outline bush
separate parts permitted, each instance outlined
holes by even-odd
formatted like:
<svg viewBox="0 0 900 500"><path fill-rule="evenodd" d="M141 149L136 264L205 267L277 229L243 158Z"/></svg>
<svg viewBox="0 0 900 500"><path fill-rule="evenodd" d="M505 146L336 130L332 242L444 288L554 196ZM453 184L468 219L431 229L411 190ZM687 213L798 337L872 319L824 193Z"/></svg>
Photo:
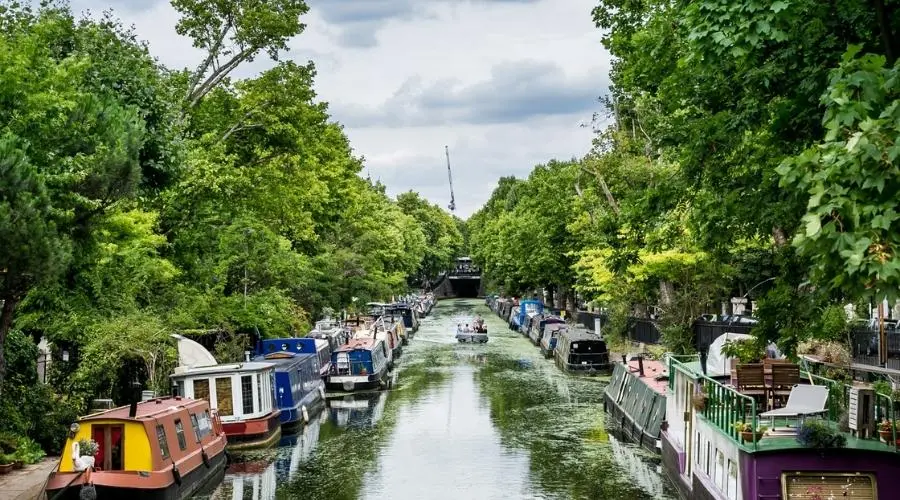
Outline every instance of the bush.
<svg viewBox="0 0 900 500"><path fill-rule="evenodd" d="M805 447L818 449L837 448L842 448L846 446L846 437L838 432L831 429L830 425L819 419L808 419L803 422L798 431L796 439L798 443Z"/></svg>

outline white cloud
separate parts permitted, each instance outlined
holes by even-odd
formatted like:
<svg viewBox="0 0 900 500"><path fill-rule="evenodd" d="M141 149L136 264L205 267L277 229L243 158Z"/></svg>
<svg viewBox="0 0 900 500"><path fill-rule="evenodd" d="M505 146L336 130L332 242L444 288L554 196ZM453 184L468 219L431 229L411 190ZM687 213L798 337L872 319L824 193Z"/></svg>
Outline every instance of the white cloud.
<svg viewBox="0 0 900 500"><path fill-rule="evenodd" d="M590 14L594 1L583 0L308 0L311 12L305 17L306 31L290 43L291 49L282 59L314 60L318 70L316 89L321 99L330 102L335 119L345 124L356 153L365 156L371 177L383 180L392 194L414 189L445 208L449 199L443 145L450 145L458 216L469 216L487 199L500 176L526 176L535 164L584 154L590 148L591 130L580 126L602 107L595 99L606 92L610 58L600 44L601 33L593 25ZM97 13L111 6L126 24L133 24L140 38L148 40L152 53L169 67L193 66L200 56L188 40L174 33L177 14L166 1L110 0L71 0L73 11L88 8ZM240 69L237 76L250 76L273 65L262 58Z"/></svg>

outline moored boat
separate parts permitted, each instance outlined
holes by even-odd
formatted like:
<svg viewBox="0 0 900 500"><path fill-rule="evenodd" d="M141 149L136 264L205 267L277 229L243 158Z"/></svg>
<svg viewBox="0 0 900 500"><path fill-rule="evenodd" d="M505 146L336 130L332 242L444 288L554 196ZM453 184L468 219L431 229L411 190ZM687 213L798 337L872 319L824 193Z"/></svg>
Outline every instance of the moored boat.
<svg viewBox="0 0 900 500"><path fill-rule="evenodd" d="M309 421L310 413L323 404L325 397L324 382L320 374L318 353L316 349L317 339L303 338L285 338L283 339L270 339L261 341L259 350L263 352L255 357L253 361L270 362L275 365L275 391L278 407L281 411L280 420L283 426L290 426Z"/></svg>
<svg viewBox="0 0 900 500"><path fill-rule="evenodd" d="M554 355L557 367L564 371L594 374L602 372L607 373L611 370L608 348L605 341L596 335L580 331L567 331L561 333L558 337Z"/></svg>
<svg viewBox="0 0 900 500"><path fill-rule="evenodd" d="M388 363L387 354L389 350L382 339L370 337L364 338L355 338L332 353L331 371L326 381L327 388L341 389L348 391L382 387L387 385Z"/></svg>
<svg viewBox="0 0 900 500"><path fill-rule="evenodd" d="M281 434L280 410L276 406L274 396L274 382L275 364L267 362L246 362L218 365L191 367L179 366L171 377L178 389L178 394L192 398L208 400L212 408L218 411L225 433L228 438L228 448L234 450L270 447L276 443Z"/></svg>
<svg viewBox="0 0 900 500"><path fill-rule="evenodd" d="M540 350L543 355L548 358L553 357L558 340L560 334L568 331L568 325L564 322L562 323L553 323L545 326L539 342Z"/></svg>
<svg viewBox="0 0 900 500"><path fill-rule="evenodd" d="M801 366L779 360L735 365L735 384L725 384L710 377L700 362L679 360L672 356L668 361L667 420L660 437L663 463L666 472L683 498L721 498L744 500L765 498L804 499L856 498L861 499L893 499L900 488L900 477L897 473L898 451L894 401L890 396L876 393L871 387L832 380L801 370ZM791 386L779 384L779 378L793 378ZM879 437L881 425L889 428Z"/></svg>
<svg viewBox="0 0 900 500"><path fill-rule="evenodd" d="M46 489L49 499L80 499L82 494L96 498L159 499L186 499L208 486L216 484L224 476L226 436L218 417L206 401L177 397L153 399L89 415L72 425L57 470L51 474ZM84 447L96 444L96 453L85 453Z"/></svg>
<svg viewBox="0 0 900 500"><path fill-rule="evenodd" d="M527 334L532 343L537 346L539 345L545 328L549 325L553 325L566 324L565 320L558 316L539 314L533 317L529 325Z"/></svg>

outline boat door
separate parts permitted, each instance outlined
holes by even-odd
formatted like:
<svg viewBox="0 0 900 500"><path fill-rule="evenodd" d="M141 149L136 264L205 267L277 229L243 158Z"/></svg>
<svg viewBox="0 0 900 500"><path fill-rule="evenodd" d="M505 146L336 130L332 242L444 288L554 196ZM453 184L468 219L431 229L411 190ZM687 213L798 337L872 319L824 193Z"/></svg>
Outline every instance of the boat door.
<svg viewBox="0 0 900 500"><path fill-rule="evenodd" d="M123 464L124 460L123 451L123 425L92 425L92 438L98 445L98 450L95 456L95 462L98 469L107 471L124 469Z"/></svg>
<svg viewBox="0 0 900 500"><path fill-rule="evenodd" d="M350 365L349 354L346 352L339 352L336 357L336 365L337 373L339 374L343 373L350 374Z"/></svg>
<svg viewBox="0 0 900 500"><path fill-rule="evenodd" d="M693 453L694 449L693 423L694 417L694 410L693 406L690 402L695 389L694 388L695 382L688 377L681 377L681 400L687 403L683 406L687 411L684 412L685 424L684 447L685 459L683 475L688 481L692 482L692 465L694 461Z"/></svg>

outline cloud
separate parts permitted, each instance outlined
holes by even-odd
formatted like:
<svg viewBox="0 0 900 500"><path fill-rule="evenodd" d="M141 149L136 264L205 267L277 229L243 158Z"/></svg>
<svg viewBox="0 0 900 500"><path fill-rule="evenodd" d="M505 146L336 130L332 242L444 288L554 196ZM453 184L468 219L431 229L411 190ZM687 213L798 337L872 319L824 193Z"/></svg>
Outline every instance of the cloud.
<svg viewBox="0 0 900 500"><path fill-rule="evenodd" d="M519 122L533 118L584 113L588 116L599 107L597 99L608 90L608 77L603 69L597 68L582 74L571 75L554 62L527 60L515 62L504 62L493 66L487 79L467 85L456 78L439 80L425 84L420 76L410 77L382 104L374 108L336 105L333 109L335 116L349 127L395 126L420 126L440 124L491 124Z"/></svg>

